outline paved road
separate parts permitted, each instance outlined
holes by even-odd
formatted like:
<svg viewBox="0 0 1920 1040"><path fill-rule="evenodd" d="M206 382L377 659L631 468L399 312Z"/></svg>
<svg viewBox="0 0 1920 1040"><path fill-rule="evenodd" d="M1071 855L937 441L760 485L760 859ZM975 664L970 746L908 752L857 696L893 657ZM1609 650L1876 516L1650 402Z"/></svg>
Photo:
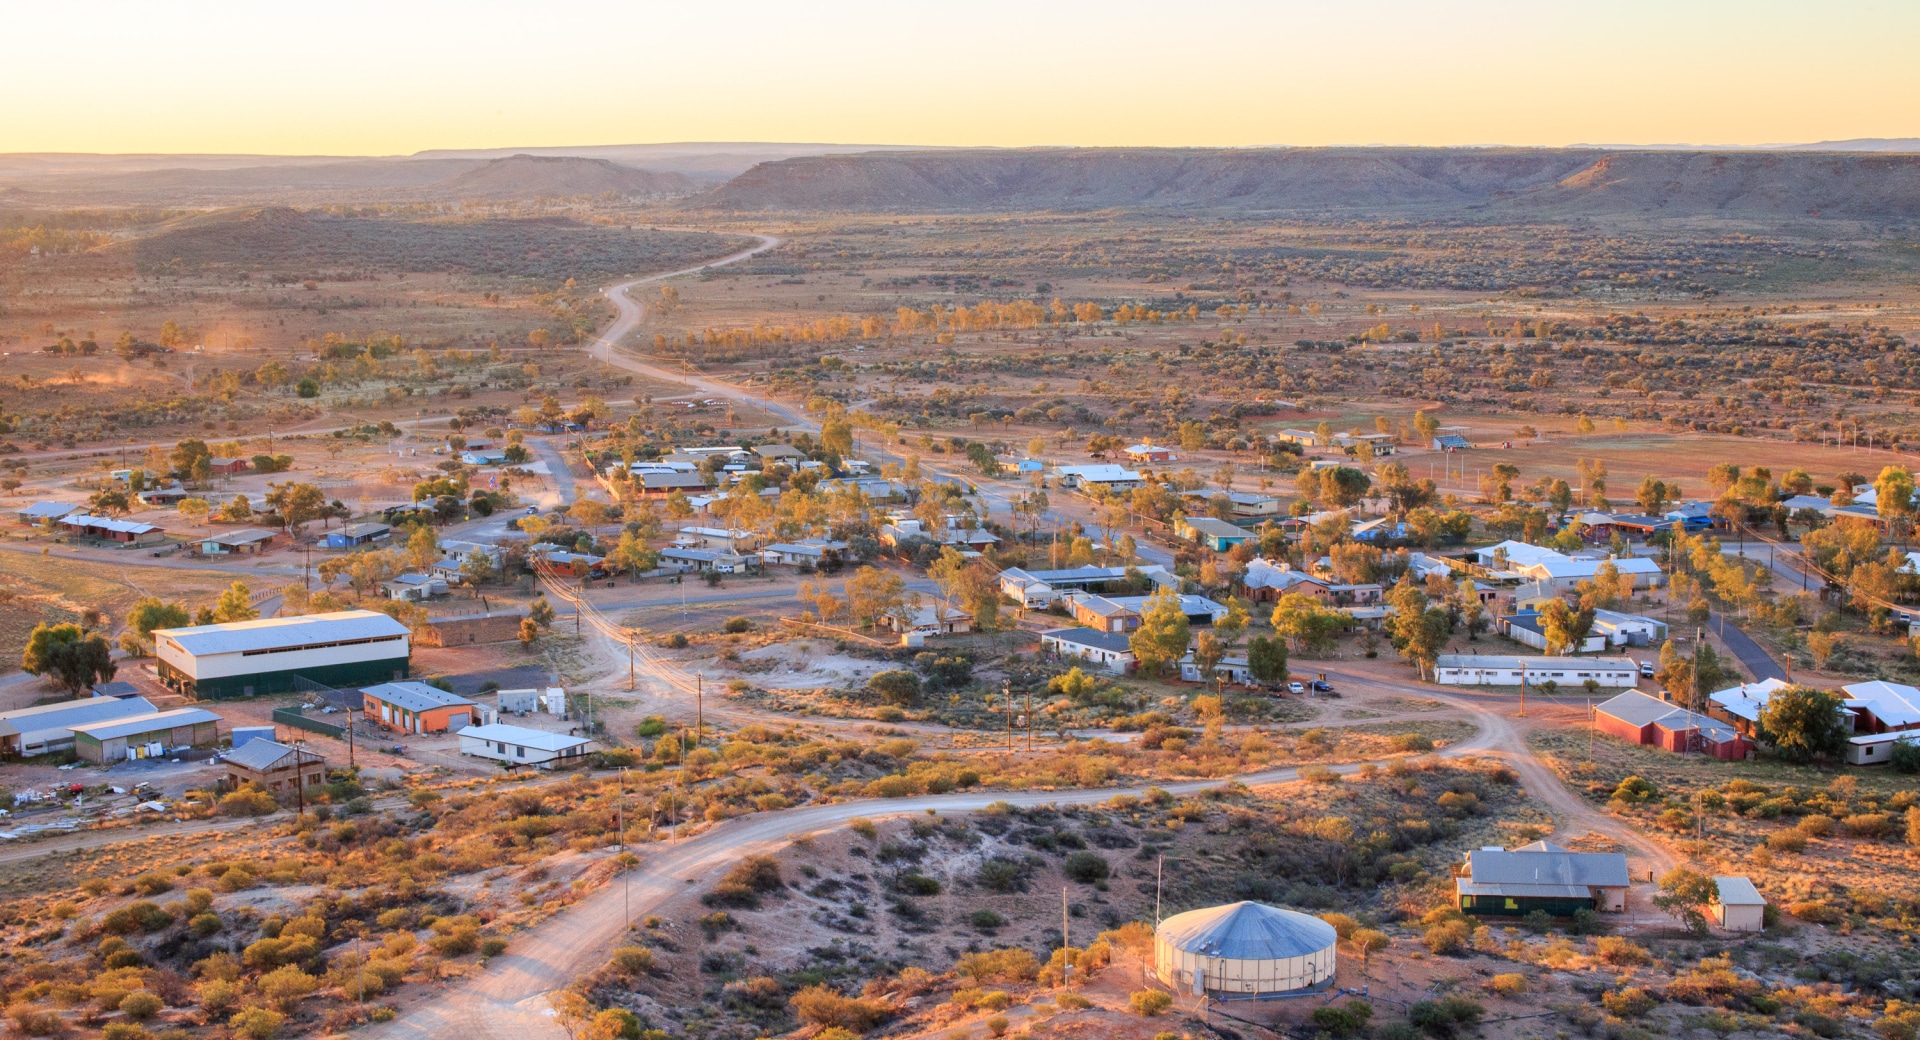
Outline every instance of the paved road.
<svg viewBox="0 0 1920 1040"><path fill-rule="evenodd" d="M1757 681L1772 678L1783 680L1787 678L1785 670L1769 655L1767 651L1736 625L1728 623L1725 614L1714 614L1709 623L1710 630L1718 637Z"/></svg>

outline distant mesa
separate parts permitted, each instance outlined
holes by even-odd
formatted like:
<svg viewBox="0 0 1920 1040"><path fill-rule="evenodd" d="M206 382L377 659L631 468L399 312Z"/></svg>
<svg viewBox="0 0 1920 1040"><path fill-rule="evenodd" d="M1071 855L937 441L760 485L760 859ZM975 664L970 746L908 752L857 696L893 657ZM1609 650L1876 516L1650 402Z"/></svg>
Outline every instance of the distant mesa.
<svg viewBox="0 0 1920 1040"><path fill-rule="evenodd" d="M1389 214L1414 218L1490 220L1645 216L1677 218L1909 220L1920 216L1920 154L1876 151L1726 151L1464 148L1318 148L1314 149L1084 149L958 150L810 156L763 163L687 204L727 211L1009 212L1155 208L1321 215Z"/></svg>
<svg viewBox="0 0 1920 1040"><path fill-rule="evenodd" d="M679 173L652 171L619 164L605 159L564 156L517 155L496 159L432 185L437 192L460 197L481 198L592 196L611 194L649 196L685 195L696 191L701 185Z"/></svg>

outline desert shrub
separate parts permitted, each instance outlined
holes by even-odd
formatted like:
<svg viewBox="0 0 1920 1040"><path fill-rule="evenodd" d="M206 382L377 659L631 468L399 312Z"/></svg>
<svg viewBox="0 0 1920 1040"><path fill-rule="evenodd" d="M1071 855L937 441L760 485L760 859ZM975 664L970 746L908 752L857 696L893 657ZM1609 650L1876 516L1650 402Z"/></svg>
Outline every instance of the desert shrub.
<svg viewBox="0 0 1920 1040"><path fill-rule="evenodd" d="M942 890L941 883L936 879L917 873L906 873L899 876L895 885L901 892L914 896L937 896Z"/></svg>
<svg viewBox="0 0 1920 1040"><path fill-rule="evenodd" d="M1391 740L1390 744L1393 750L1399 752L1420 753L1429 752L1434 749L1434 744L1431 739L1420 733L1406 733L1394 736Z"/></svg>
<svg viewBox="0 0 1920 1040"><path fill-rule="evenodd" d="M665 720L660 716L645 716L635 729L638 736L650 739L659 737L665 734L667 728Z"/></svg>
<svg viewBox="0 0 1920 1040"><path fill-rule="evenodd" d="M136 931L157 932L172 924L174 919L172 915L154 903L146 901L139 901L112 911L102 919L101 927L112 935L127 935Z"/></svg>
<svg viewBox="0 0 1920 1040"><path fill-rule="evenodd" d="M1350 916L1342 913L1330 912L1318 915L1320 919L1334 928L1338 937L1342 942L1350 939L1358 927L1358 923Z"/></svg>
<svg viewBox="0 0 1920 1040"><path fill-rule="evenodd" d="M117 1005L119 1010L134 1021L144 1021L158 1014L165 1006L161 998L150 992L142 990L127 994Z"/></svg>
<svg viewBox="0 0 1920 1040"><path fill-rule="evenodd" d="M248 967L264 972L288 965L297 965L311 960L319 954L319 944L310 936L266 937L246 947L242 954L242 960Z"/></svg>
<svg viewBox="0 0 1920 1040"><path fill-rule="evenodd" d="M154 1034L137 1022L126 1021L107 1023L102 1029L101 1040L153 1040Z"/></svg>
<svg viewBox="0 0 1920 1040"><path fill-rule="evenodd" d="M853 817L848 822L849 828L868 841L877 840L877 828L871 820L863 817Z"/></svg>
<svg viewBox="0 0 1920 1040"><path fill-rule="evenodd" d="M278 805L272 795L254 786L249 786L233 792L221 798L218 805L218 810L221 815L240 817L256 817L270 814L278 810Z"/></svg>
<svg viewBox="0 0 1920 1040"><path fill-rule="evenodd" d="M650 973L655 965L655 953L650 949L634 946L625 946L616 949L612 955L610 964L621 974L629 977Z"/></svg>
<svg viewBox="0 0 1920 1040"><path fill-rule="evenodd" d="M285 1019L282 1015L264 1008L255 1007L243 1009L229 1018L229 1026L235 1036L242 1037L246 1040L271 1040L279 1031Z"/></svg>
<svg viewBox="0 0 1920 1040"><path fill-rule="evenodd" d="M1092 1002L1086 998L1076 993L1067 992L1059 995L1055 1001L1057 1006L1066 1011L1085 1010L1092 1007Z"/></svg>
<svg viewBox="0 0 1920 1040"><path fill-rule="evenodd" d="M1650 1013L1656 1005L1656 1000L1647 990L1637 987L1628 987L1616 991L1604 993L1601 998L1602 1004L1608 1012L1622 1018L1640 1018Z"/></svg>
<svg viewBox="0 0 1920 1040"><path fill-rule="evenodd" d="M1652 782L1637 776L1631 776L1622 780L1611 795L1613 799L1631 804L1640 804L1658 797L1658 789Z"/></svg>
<svg viewBox="0 0 1920 1040"><path fill-rule="evenodd" d="M1111 869L1106 859L1098 854L1090 851L1079 851L1068 856L1063 866L1064 875L1069 879L1081 883L1091 883L1110 877Z"/></svg>
<svg viewBox="0 0 1920 1040"><path fill-rule="evenodd" d="M1040 965L1032 953L1019 947L963 954L956 963L955 971L978 982L996 981L1015 982L1029 982L1038 977Z"/></svg>
<svg viewBox="0 0 1920 1040"><path fill-rule="evenodd" d="M1010 1027L1010 1020L1003 1016L996 1015L990 1018L984 1023L990 1035L994 1037L1004 1036Z"/></svg>
<svg viewBox="0 0 1920 1040"><path fill-rule="evenodd" d="M984 931L989 931L1004 926L1007 918L992 909L983 908L972 913L969 917L969 923L972 927Z"/></svg>
<svg viewBox="0 0 1920 1040"><path fill-rule="evenodd" d="M1807 847L1808 839L1806 834L1796 829L1781 829L1768 834L1765 846L1775 851L1799 853Z"/></svg>
<svg viewBox="0 0 1920 1040"><path fill-rule="evenodd" d="M981 886L991 891L1004 893L1008 892L1025 891L1030 871L1026 864L1005 857L995 856L983 863L976 874L976 880Z"/></svg>
<svg viewBox="0 0 1920 1040"><path fill-rule="evenodd" d="M1448 955L1457 953L1467 948L1471 940L1472 931L1467 922L1456 919L1438 922L1429 926L1423 935L1422 941L1432 953L1439 955Z"/></svg>
<svg viewBox="0 0 1920 1040"><path fill-rule="evenodd" d="M146 872L136 877L133 881L133 888L142 895L158 895L169 891L174 887L171 879L157 872Z"/></svg>
<svg viewBox="0 0 1920 1040"><path fill-rule="evenodd" d="M784 887L777 861L771 856L758 855L748 857L736 863L723 877L715 889L701 896L705 905L757 908L761 896L778 890Z"/></svg>
<svg viewBox="0 0 1920 1040"><path fill-rule="evenodd" d="M1833 817L1815 813L1801 818L1796 825L1796 829L1806 836L1816 838L1825 837L1831 834L1836 826Z"/></svg>
<svg viewBox="0 0 1920 1040"><path fill-rule="evenodd" d="M1510 998L1524 995L1528 989L1526 977L1519 973L1500 973L1492 976L1487 983L1487 989L1497 995Z"/></svg>
<svg viewBox="0 0 1920 1040"><path fill-rule="evenodd" d="M1864 813L1850 815L1843 818L1841 824L1849 833L1856 837L1874 839L1887 837L1894 832L1894 818L1888 813Z"/></svg>
<svg viewBox="0 0 1920 1040"><path fill-rule="evenodd" d="M918 676L913 672L902 670L891 670L875 674L867 681L868 688L886 704L903 707L912 705L919 696L921 684Z"/></svg>
<svg viewBox="0 0 1920 1040"><path fill-rule="evenodd" d="M1469 1030L1476 1026L1484 1016L1484 1007L1471 999L1458 996L1449 996L1415 1003L1408 1011L1409 1023L1435 1038L1450 1038L1463 1030Z"/></svg>
<svg viewBox="0 0 1920 1040"><path fill-rule="evenodd" d="M496 937L490 937L482 940L480 946L480 952L482 956L490 958L502 953L510 946L507 939Z"/></svg>
<svg viewBox="0 0 1920 1040"><path fill-rule="evenodd" d="M319 980L292 965L287 965L263 975L256 984L261 995L283 1013L291 1012L300 1000L310 995L318 988Z"/></svg>
<svg viewBox="0 0 1920 1040"><path fill-rule="evenodd" d="M721 626L723 632L729 634L738 634L750 631L754 624L746 617L736 616L727 619Z"/></svg>
<svg viewBox="0 0 1920 1040"><path fill-rule="evenodd" d="M1358 1000L1352 1000L1340 1007L1327 1005L1314 1009L1310 1020L1323 1031L1336 1038L1348 1038L1363 1035L1373 1012L1371 1005Z"/></svg>
<svg viewBox="0 0 1920 1040"><path fill-rule="evenodd" d="M1810 923L1828 925L1840 923L1845 917L1840 910L1821 900L1793 902L1786 907L1791 916Z"/></svg>
<svg viewBox="0 0 1920 1040"><path fill-rule="evenodd" d="M22 1035L33 1037L61 1037L68 1033L69 1027L64 1017L52 1010L38 1010L26 1004L17 1004L8 1009L8 1016L15 1030Z"/></svg>
<svg viewBox="0 0 1920 1040"><path fill-rule="evenodd" d="M1596 954L1602 962L1614 966L1632 966L1651 964L1651 957L1646 949L1624 938L1615 936L1605 936L1596 940Z"/></svg>
<svg viewBox="0 0 1920 1040"><path fill-rule="evenodd" d="M1146 1017L1158 1016L1172 1005L1172 997L1167 993L1157 990L1143 990L1130 993L1129 1004L1134 1013Z"/></svg>
<svg viewBox="0 0 1920 1040"><path fill-rule="evenodd" d="M794 994L789 1001L798 1016L805 1021L819 1026L845 1029L855 1033L864 1033L884 1021L888 1014L888 1009L878 1002L845 996L824 985L813 985L804 988Z"/></svg>

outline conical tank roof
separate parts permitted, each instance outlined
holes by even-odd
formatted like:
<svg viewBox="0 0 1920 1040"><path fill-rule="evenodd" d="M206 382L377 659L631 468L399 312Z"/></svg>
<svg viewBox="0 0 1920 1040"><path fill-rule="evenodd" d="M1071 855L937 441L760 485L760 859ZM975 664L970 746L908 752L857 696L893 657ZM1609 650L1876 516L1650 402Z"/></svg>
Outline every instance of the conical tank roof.
<svg viewBox="0 0 1920 1040"><path fill-rule="evenodd" d="M1332 926L1312 916L1248 901L1180 913L1162 922L1155 934L1177 949L1204 956L1238 960L1281 960L1311 955L1336 945L1337 934Z"/></svg>

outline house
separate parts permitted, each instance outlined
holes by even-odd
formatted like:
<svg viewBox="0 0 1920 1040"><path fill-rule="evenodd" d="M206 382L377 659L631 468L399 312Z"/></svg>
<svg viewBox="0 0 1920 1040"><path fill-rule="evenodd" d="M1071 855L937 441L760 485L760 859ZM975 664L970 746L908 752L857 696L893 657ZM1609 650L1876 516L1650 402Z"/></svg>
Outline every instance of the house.
<svg viewBox="0 0 1920 1040"><path fill-rule="evenodd" d="M844 554L849 548L849 543L830 539L813 538L791 543L778 543L761 550L760 557L764 563L780 565L796 565L807 564L817 567L826 561L829 553Z"/></svg>
<svg viewBox="0 0 1920 1040"><path fill-rule="evenodd" d="M1855 713L1855 733L1879 733L1912 731L1920 728L1920 690L1912 686L1877 680L1847 685L1841 688L1847 697L1845 707Z"/></svg>
<svg viewBox="0 0 1920 1040"><path fill-rule="evenodd" d="M250 467L249 459L242 458L210 457L209 462L209 468L211 475L221 477L229 477L246 472Z"/></svg>
<svg viewBox="0 0 1920 1040"><path fill-rule="evenodd" d="M230 789L237 789L251 782L277 797L301 794L305 790L316 790L325 785L326 765L324 757L299 746L282 744L270 739L253 739L227 753L222 759L227 771L226 781Z"/></svg>
<svg viewBox="0 0 1920 1040"><path fill-rule="evenodd" d="M240 530L211 535L200 542L200 550L204 555L259 554L271 547L277 535L273 531L256 528L248 528Z"/></svg>
<svg viewBox="0 0 1920 1040"><path fill-rule="evenodd" d="M1158 564L1133 568L1089 566L1054 570L1028 570L1016 567L1004 569L999 576L1002 595L1031 609L1043 609L1062 599L1068 591L1089 591L1118 582L1130 580L1130 570L1160 586L1175 586L1179 581Z"/></svg>
<svg viewBox="0 0 1920 1040"><path fill-rule="evenodd" d="M1076 593L1067 593L1064 600L1077 623L1084 627L1104 632L1129 632L1140 625L1141 617L1137 610L1123 606L1113 600L1099 595Z"/></svg>
<svg viewBox="0 0 1920 1040"><path fill-rule="evenodd" d="M1272 439L1278 443L1289 443L1298 445L1302 447L1313 447L1319 444L1320 440L1316 432L1296 429L1282 429L1275 433Z"/></svg>
<svg viewBox="0 0 1920 1040"><path fill-rule="evenodd" d="M757 547L759 536L744 530L698 526L680 527L675 543L676 547L722 549L733 552L751 550Z"/></svg>
<svg viewBox="0 0 1920 1040"><path fill-rule="evenodd" d="M1384 593L1383 587L1377 583L1357 583L1355 584L1326 584L1326 598L1329 603L1337 607L1362 606L1381 603Z"/></svg>
<svg viewBox="0 0 1920 1040"><path fill-rule="evenodd" d="M1190 651L1179 663L1181 680L1191 682L1213 682L1223 679L1227 682L1250 685L1254 682L1246 656L1224 657L1215 665L1213 676L1203 675Z"/></svg>
<svg viewBox="0 0 1920 1040"><path fill-rule="evenodd" d="M324 541L325 547L329 549L349 549L373 544L390 538L392 530L389 524L374 522L363 522L344 525L341 529L326 533Z"/></svg>
<svg viewBox="0 0 1920 1040"><path fill-rule="evenodd" d="M1257 536L1248 530L1227 522L1206 516L1177 517L1173 524L1176 537L1207 546L1217 552L1224 552Z"/></svg>
<svg viewBox="0 0 1920 1040"><path fill-rule="evenodd" d="M15 511L16 518L22 525L43 527L51 526L64 517L79 510L79 506L73 504L49 501L40 501Z"/></svg>
<svg viewBox="0 0 1920 1040"><path fill-rule="evenodd" d="M906 486L884 478L861 479L849 478L847 479L820 482L819 488L822 494L830 494L845 491L850 489L859 493L870 506L909 503L915 498L913 492Z"/></svg>
<svg viewBox="0 0 1920 1040"><path fill-rule="evenodd" d="M407 573L381 583L382 592L389 600L416 602L448 594L448 584L443 578L429 574Z"/></svg>
<svg viewBox="0 0 1920 1040"><path fill-rule="evenodd" d="M1663 518L1671 522L1678 522L1686 531L1694 531L1714 526L1715 521L1711 513L1714 503L1701 501L1680 503L1663 514Z"/></svg>
<svg viewBox="0 0 1920 1040"><path fill-rule="evenodd" d="M1780 679L1770 678L1710 693L1708 699L1714 710L1746 737L1754 737L1759 729L1759 718L1773 692L1790 684Z"/></svg>
<svg viewBox="0 0 1920 1040"><path fill-rule="evenodd" d="M965 517L948 517L934 530L930 531L922 520L902 517L880 529L878 537L883 544L895 547L917 539L930 541L943 546L950 545L961 549L964 555L978 555L986 548L999 544L1002 539L982 527L967 528Z"/></svg>
<svg viewBox="0 0 1920 1040"><path fill-rule="evenodd" d="M150 701L137 697L97 696L22 708L0 712L0 757L27 757L70 749L74 742L74 727L152 714L158 710Z"/></svg>
<svg viewBox="0 0 1920 1040"><path fill-rule="evenodd" d="M1464 868L1456 878L1456 893L1460 910L1478 916L1524 917L1536 909L1557 917L1570 917L1580 910L1623 912L1631 881L1624 853L1578 853L1542 840L1510 850L1487 846L1467 853Z"/></svg>
<svg viewBox="0 0 1920 1040"><path fill-rule="evenodd" d="M1477 685L1514 686L1552 681L1561 686L1580 686L1589 678L1606 687L1630 688L1636 685L1639 677L1638 664L1628 657L1530 657L1487 655L1443 654L1437 658L1434 682L1444 685Z"/></svg>
<svg viewBox="0 0 1920 1040"><path fill-rule="evenodd" d="M1664 573L1652 558L1637 556L1617 556L1598 554L1571 556L1549 548L1511 540L1470 552L1474 566L1482 573L1491 577L1539 583L1557 593L1570 592L1583 582L1590 581L1609 562L1630 584L1631 589L1656 587L1664 583Z"/></svg>
<svg viewBox="0 0 1920 1040"><path fill-rule="evenodd" d="M1844 755L1846 763L1856 765L1872 765L1885 764L1891 761L1895 745L1903 742L1920 744L1920 734L1897 731L1850 736Z"/></svg>
<svg viewBox="0 0 1920 1040"><path fill-rule="evenodd" d="M1168 447L1154 445L1148 441L1127 447L1126 453L1131 461L1158 463L1177 461L1178 456Z"/></svg>
<svg viewBox="0 0 1920 1040"><path fill-rule="evenodd" d="M171 689L197 699L219 699L294 689L296 677L335 688L405 678L410 671L410 633L408 627L386 614L368 610L344 611L158 630L153 631L159 679Z"/></svg>
<svg viewBox="0 0 1920 1040"><path fill-rule="evenodd" d="M1202 595L1178 594L1177 599L1182 611L1191 625L1210 626L1226 616L1229 608ZM1107 601L1121 608L1142 615L1148 608L1148 604L1153 596L1106 596Z"/></svg>
<svg viewBox="0 0 1920 1040"><path fill-rule="evenodd" d="M1472 449L1473 444L1461 435L1452 433L1436 435L1431 441L1431 451L1449 452Z"/></svg>
<svg viewBox="0 0 1920 1040"><path fill-rule="evenodd" d="M1004 456L998 456L997 461L1006 468L1021 476L1042 472L1046 466L1039 460L1026 457Z"/></svg>
<svg viewBox="0 0 1920 1040"><path fill-rule="evenodd" d="M1333 434L1331 441L1334 446L1350 449L1355 453L1365 456L1384 456L1394 454L1393 434L1383 433L1359 434L1352 433Z"/></svg>
<svg viewBox="0 0 1920 1040"><path fill-rule="evenodd" d="M604 557L569 551L543 545L536 548L529 553L529 565L537 572L566 577L604 578L607 574Z"/></svg>
<svg viewBox="0 0 1920 1040"><path fill-rule="evenodd" d="M1596 608L1591 632L1604 636L1609 645L1643 647L1659 645L1668 639L1669 625L1655 618Z"/></svg>
<svg viewBox="0 0 1920 1040"><path fill-rule="evenodd" d="M1643 541L1652 537L1658 532L1671 530L1676 526L1676 522L1665 517L1640 514L1612 514L1604 523L1590 526L1582 535L1598 540L1604 540L1614 534Z"/></svg>
<svg viewBox="0 0 1920 1040"><path fill-rule="evenodd" d="M123 681L110 681L96 684L91 688L92 696L96 698L114 698L125 699L141 696L139 688L131 683Z"/></svg>
<svg viewBox="0 0 1920 1040"><path fill-rule="evenodd" d="M460 540L448 540L440 543L441 558L430 565L427 572L449 584L464 583L466 579L464 567L473 554L478 553L487 560L497 574L505 564L505 551L501 546Z"/></svg>
<svg viewBox="0 0 1920 1040"><path fill-rule="evenodd" d="M505 450L470 450L462 452L459 457L461 462L467 465L480 467L489 466L497 466L505 464L509 459Z"/></svg>
<svg viewBox="0 0 1920 1040"><path fill-rule="evenodd" d="M916 635L923 637L970 633L973 614L936 602L905 608L901 611L882 614L877 620L878 625L905 636Z"/></svg>
<svg viewBox="0 0 1920 1040"><path fill-rule="evenodd" d="M544 769L569 766L585 762L590 739L582 737L498 723L469 727L459 733L461 754L490 759L511 767L526 765Z"/></svg>
<svg viewBox="0 0 1920 1040"><path fill-rule="evenodd" d="M684 573L710 571L724 574L742 572L747 568L747 557L725 550L668 548L660 551L658 555L661 569L673 573Z"/></svg>
<svg viewBox="0 0 1920 1040"><path fill-rule="evenodd" d="M1126 674L1138 664L1130 645L1128 634L1119 632L1105 632L1083 627L1052 630L1041 633L1041 648L1064 657L1075 658L1095 664L1114 674Z"/></svg>
<svg viewBox="0 0 1920 1040"><path fill-rule="evenodd" d="M1281 500L1275 496L1243 492L1228 492L1227 496L1233 515L1240 517L1262 517L1279 515L1281 508Z"/></svg>
<svg viewBox="0 0 1920 1040"><path fill-rule="evenodd" d="M1713 876L1716 892L1709 906L1709 912L1715 924L1729 931L1744 932L1761 932L1764 928L1766 901L1757 891L1750 879L1744 876Z"/></svg>
<svg viewBox="0 0 1920 1040"><path fill-rule="evenodd" d="M1498 617L1495 621L1496 632L1506 637L1543 652L1548 651L1548 642L1540 615L1533 611L1524 611ZM1606 636L1590 634L1581 640L1581 644L1575 651L1582 653L1596 653L1604 650L1607 644Z"/></svg>
<svg viewBox="0 0 1920 1040"><path fill-rule="evenodd" d="M1451 562L1445 558L1432 556L1419 552L1412 552L1407 556L1408 572L1416 581L1424 583L1427 579L1436 575L1451 579L1454 570Z"/></svg>
<svg viewBox="0 0 1920 1040"><path fill-rule="evenodd" d="M1698 751L1723 761L1746 759L1754 745L1727 723L1636 691L1628 691L1594 707L1594 725L1597 730L1635 744L1653 746L1679 753Z"/></svg>
<svg viewBox="0 0 1920 1040"><path fill-rule="evenodd" d="M767 464L777 464L784 463L790 465L807 457L805 453L790 445L781 443L768 443L754 446L751 451Z"/></svg>
<svg viewBox="0 0 1920 1040"><path fill-rule="evenodd" d="M164 540L164 530L158 526L139 522L113 519L82 513L68 514L58 521L69 535L117 542L129 545L145 545L154 544Z"/></svg>
<svg viewBox="0 0 1920 1040"><path fill-rule="evenodd" d="M1295 569L1285 563L1276 564L1257 556L1249 562L1243 583L1250 599L1256 602L1273 602L1288 594L1306 594L1326 602L1332 602L1331 583Z"/></svg>
<svg viewBox="0 0 1920 1040"><path fill-rule="evenodd" d="M1071 489L1079 488L1090 490L1098 488L1113 491L1131 490L1143 486L1144 481L1139 473L1116 464L1095 464L1056 467L1052 475L1061 487Z"/></svg>
<svg viewBox="0 0 1920 1040"><path fill-rule="evenodd" d="M217 741L220 716L203 708L178 708L73 727L75 753L83 761L99 765L139 758L158 757L178 748L211 745Z"/></svg>
<svg viewBox="0 0 1920 1040"><path fill-rule="evenodd" d="M145 506L152 508L173 506L190 496L190 492L176 484L171 486L150 488L135 493L135 499Z"/></svg>
<svg viewBox="0 0 1920 1040"><path fill-rule="evenodd" d="M1506 595L1513 612L1532 611L1540 611L1547 603L1557 600L1564 600L1566 596L1549 582L1529 582L1514 588Z"/></svg>
<svg viewBox="0 0 1920 1040"><path fill-rule="evenodd" d="M630 486L642 494L664 496L677 492L692 493L707 490L707 481L696 472L637 472Z"/></svg>
<svg viewBox="0 0 1920 1040"><path fill-rule="evenodd" d="M475 723L480 706L474 701L416 681L399 681L361 688L364 717L388 730L402 733L425 734L460 731Z"/></svg>

